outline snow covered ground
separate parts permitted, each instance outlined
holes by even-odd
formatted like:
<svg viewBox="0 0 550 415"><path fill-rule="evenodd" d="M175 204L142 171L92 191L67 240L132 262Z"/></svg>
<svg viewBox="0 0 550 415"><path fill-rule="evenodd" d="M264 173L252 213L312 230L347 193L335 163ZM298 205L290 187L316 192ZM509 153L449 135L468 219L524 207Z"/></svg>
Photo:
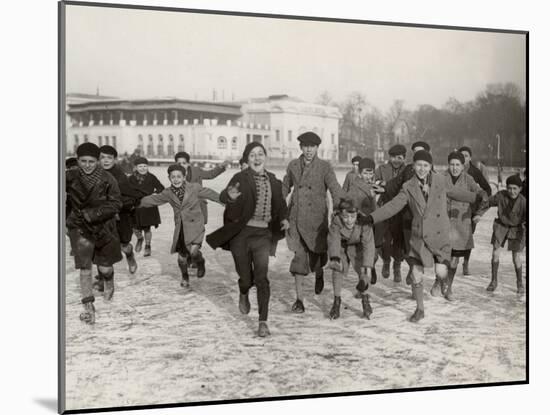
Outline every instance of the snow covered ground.
<svg viewBox="0 0 550 415"><path fill-rule="evenodd" d="M501 258L499 287L493 295L484 291L490 279L491 228L496 209L491 209L478 225L470 267L472 275L464 278L460 264L454 284L455 302L450 303L440 297L431 297L428 292L433 280L433 272L429 272L425 281L426 318L416 325L406 319L416 307L407 285L380 278L369 290L374 311L370 321L361 318L361 302L353 297L357 277L351 272L342 291L343 307L340 320L330 321L327 315L333 301L329 270L325 272L325 289L319 297L313 293L313 275L306 283L305 314L295 315L290 310L294 297L294 282L288 271L291 254L282 240L275 257L270 260L271 299L269 325L272 337L257 338L257 308L254 289L251 294L252 311L247 317L239 314L237 278L230 252L203 247L207 263L207 273L204 279L192 279L190 289L181 288L176 256L169 255L173 226L173 213L168 205L160 209L163 224L154 232L151 257L137 256L139 268L135 275L129 275L125 260L115 265L116 292L112 302L105 302L99 295L96 300L96 324L88 327L79 320L81 309L77 272L66 248L66 408L70 409L189 402L418 387L525 380L526 374L526 297L516 295L514 269L508 251ZM221 225L223 208L210 202L207 234ZM218 191L222 189L236 170L232 170L204 184ZM152 171L164 184L168 183L164 167L152 167ZM283 171L275 168L276 175L282 179ZM336 172L341 183L346 173Z"/></svg>

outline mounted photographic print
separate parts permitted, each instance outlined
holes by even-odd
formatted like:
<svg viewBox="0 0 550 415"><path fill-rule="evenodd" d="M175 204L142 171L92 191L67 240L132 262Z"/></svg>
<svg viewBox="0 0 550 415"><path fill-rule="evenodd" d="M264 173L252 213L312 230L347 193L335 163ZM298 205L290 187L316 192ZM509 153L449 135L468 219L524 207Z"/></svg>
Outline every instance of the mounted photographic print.
<svg viewBox="0 0 550 415"><path fill-rule="evenodd" d="M75 2L59 3L60 305L60 350L59 411L66 412L146 408L527 383L528 296L527 251L528 84L527 79L528 32L321 18Z"/></svg>

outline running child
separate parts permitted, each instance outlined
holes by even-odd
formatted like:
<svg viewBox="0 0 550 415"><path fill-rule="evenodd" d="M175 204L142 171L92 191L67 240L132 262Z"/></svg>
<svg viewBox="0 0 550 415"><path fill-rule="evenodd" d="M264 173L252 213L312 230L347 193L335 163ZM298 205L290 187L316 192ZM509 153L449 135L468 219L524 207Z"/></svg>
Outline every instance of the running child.
<svg viewBox="0 0 550 415"><path fill-rule="evenodd" d="M141 208L135 209L134 216L134 233L138 239L135 248L135 252L140 252L145 239L144 257L151 256L151 245L152 235L151 226L157 228L161 221L158 207L151 207L149 208ZM156 176L148 171L148 160L143 157L137 157L134 162L136 169L129 179L130 184L141 193L142 196L147 196L155 193L159 193L165 189Z"/></svg>
<svg viewBox="0 0 550 415"><path fill-rule="evenodd" d="M339 204L335 215L329 228L328 241L329 268L333 270L332 275L334 294L334 301L328 316L332 319L340 318L341 295L342 283L348 272L350 264L359 276L359 281L356 287L361 299L363 311L363 316L369 319L372 311L367 291L374 265L375 248L373 231L371 225L361 224L358 220L358 210L352 200L342 199Z"/></svg>
<svg viewBox="0 0 550 415"><path fill-rule="evenodd" d="M204 218L200 205L201 200L206 199L219 203L219 193L207 188L203 188L200 184L186 182L186 169L177 163L168 167L168 175L171 185L158 194L153 194L142 198L138 208L154 207L169 203L173 209L175 226L170 254L178 253L178 264L182 276L181 287L189 287L188 265L197 264L201 259L200 250L205 234ZM197 278L202 278L205 273L197 273Z"/></svg>

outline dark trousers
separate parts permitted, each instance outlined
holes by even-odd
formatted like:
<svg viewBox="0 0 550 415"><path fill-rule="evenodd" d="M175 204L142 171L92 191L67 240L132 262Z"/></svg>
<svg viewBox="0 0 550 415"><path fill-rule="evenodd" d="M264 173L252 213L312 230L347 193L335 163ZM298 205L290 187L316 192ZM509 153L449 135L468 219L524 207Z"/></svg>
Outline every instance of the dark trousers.
<svg viewBox="0 0 550 415"><path fill-rule="evenodd" d="M384 262L390 262L391 258L399 262L403 260L405 254L404 249L404 235L402 223L401 221L388 221L385 230L382 248L382 257Z"/></svg>
<svg viewBox="0 0 550 415"><path fill-rule="evenodd" d="M230 249L235 263L236 271L239 275L239 279L238 283L241 294L247 294L253 283L256 287L257 291L257 297L260 321L267 321L269 300L270 296L270 286L268 278L268 272L269 256L272 236L270 229L246 226L241 232L230 241Z"/></svg>

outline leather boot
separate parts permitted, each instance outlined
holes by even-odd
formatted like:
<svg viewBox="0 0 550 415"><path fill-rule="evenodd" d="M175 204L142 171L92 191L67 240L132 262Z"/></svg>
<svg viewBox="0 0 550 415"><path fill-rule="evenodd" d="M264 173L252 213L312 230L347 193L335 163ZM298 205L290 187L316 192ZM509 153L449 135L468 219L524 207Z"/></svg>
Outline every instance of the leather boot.
<svg viewBox="0 0 550 415"><path fill-rule="evenodd" d="M361 300L362 304L363 314L364 317L370 320L370 316L373 312L373 310L369 301L369 295L365 292L362 296Z"/></svg>
<svg viewBox="0 0 550 415"><path fill-rule="evenodd" d="M95 308L93 303L94 301L94 297L87 297L82 299L82 302L84 310L80 315L80 320L86 323L87 324L94 324L95 322Z"/></svg>
<svg viewBox="0 0 550 415"><path fill-rule="evenodd" d="M332 320L337 319L341 316L340 315L341 297L335 295L332 307L329 313L329 318Z"/></svg>
<svg viewBox="0 0 550 415"><path fill-rule="evenodd" d="M375 267L373 267L371 273L371 282L370 280L371 285L375 285L377 281L377 275Z"/></svg>
<svg viewBox="0 0 550 415"><path fill-rule="evenodd" d="M448 301L453 301L454 299L452 292L452 285L456 272L456 268L449 268L448 270L447 281L448 285L445 293L444 296Z"/></svg>
<svg viewBox="0 0 550 415"><path fill-rule="evenodd" d="M180 285L182 287L189 287L189 278L187 261L186 259L182 259L178 256L178 265L180 269L182 277L182 279Z"/></svg>
<svg viewBox="0 0 550 415"><path fill-rule="evenodd" d="M200 255L196 262L197 268L197 278L203 278L205 275L205 260L201 253Z"/></svg>
<svg viewBox="0 0 550 415"><path fill-rule="evenodd" d="M128 243L128 245L130 252L128 253L124 252L127 260L130 274L134 274L137 270L137 263L132 249L132 245Z"/></svg>
<svg viewBox="0 0 550 415"><path fill-rule="evenodd" d="M293 305L291 309L294 313L303 313L305 312L305 308L303 302L299 299L297 299Z"/></svg>
<svg viewBox="0 0 550 415"><path fill-rule="evenodd" d="M487 291L492 292L497 288L498 282L498 272L499 264L498 260L497 262L492 261L491 264L491 281L487 288Z"/></svg>
<svg viewBox="0 0 550 415"><path fill-rule="evenodd" d="M248 293L244 294L241 293L239 299L239 309L242 314L248 314L250 311L251 306L249 300Z"/></svg>
<svg viewBox="0 0 550 415"><path fill-rule="evenodd" d="M145 244L144 255L144 257L148 257L151 256L151 244ZM137 248L136 246L136 250L137 252Z"/></svg>
<svg viewBox="0 0 550 415"><path fill-rule="evenodd" d="M522 267L520 266L519 268L515 268L516 273L517 293L520 294L524 294L525 292L522 279Z"/></svg>
<svg viewBox="0 0 550 415"><path fill-rule="evenodd" d="M423 283L421 282L419 283L413 283L414 296L417 302L417 307L414 313L409 317L409 321L415 323L424 318L424 314L423 291Z"/></svg>
<svg viewBox="0 0 550 415"><path fill-rule="evenodd" d="M399 283L402 281L401 270L401 261L394 261L393 267L394 281L395 283Z"/></svg>
<svg viewBox="0 0 550 415"><path fill-rule="evenodd" d="M135 248L136 253L141 251L144 240L144 238L142 237L138 237Z"/></svg>
<svg viewBox="0 0 550 415"><path fill-rule="evenodd" d="M383 278L388 278L390 274L390 262L388 261L389 262L384 261L383 264L382 270L382 274Z"/></svg>

